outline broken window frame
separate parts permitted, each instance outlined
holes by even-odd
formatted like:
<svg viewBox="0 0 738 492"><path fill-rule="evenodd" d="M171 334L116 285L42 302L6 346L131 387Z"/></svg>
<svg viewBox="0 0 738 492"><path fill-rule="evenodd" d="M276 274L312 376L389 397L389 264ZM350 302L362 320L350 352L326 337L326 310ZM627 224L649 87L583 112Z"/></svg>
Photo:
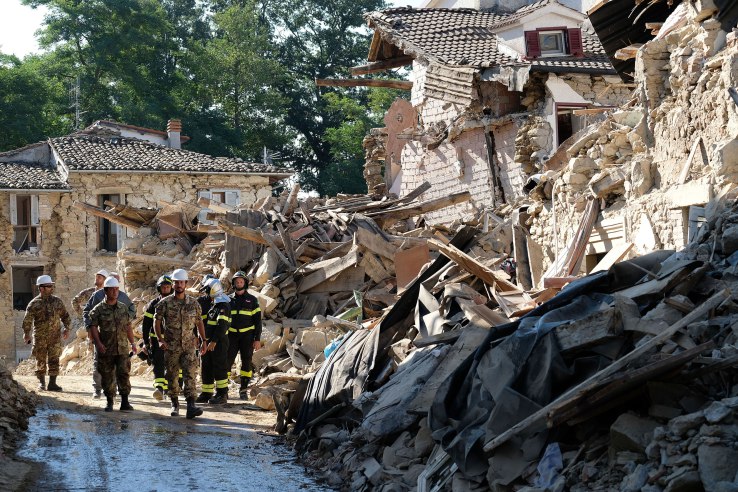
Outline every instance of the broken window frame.
<svg viewBox="0 0 738 492"><path fill-rule="evenodd" d="M97 243L97 251L104 251L110 253L117 253L122 247L124 228L104 218L100 217L98 220ZM97 195L98 206L102 208L106 208L105 201L110 201L119 204L125 204L125 194L106 193Z"/></svg>
<svg viewBox="0 0 738 492"><path fill-rule="evenodd" d="M12 246L16 254L27 250L36 253L40 247L41 239L40 219L39 210L39 195L35 194L10 194L10 221L13 227L14 236ZM35 252L30 248L36 248Z"/></svg>
<svg viewBox="0 0 738 492"><path fill-rule="evenodd" d="M202 189L197 191L198 198L206 198L212 200L220 201L221 196L226 200L222 203L235 207L241 204L241 190L230 188L214 188L212 189ZM207 214L213 212L213 210L204 208L198 213L198 224L209 225L215 224L215 222L207 219ZM214 195L218 195L219 196L214 198Z"/></svg>

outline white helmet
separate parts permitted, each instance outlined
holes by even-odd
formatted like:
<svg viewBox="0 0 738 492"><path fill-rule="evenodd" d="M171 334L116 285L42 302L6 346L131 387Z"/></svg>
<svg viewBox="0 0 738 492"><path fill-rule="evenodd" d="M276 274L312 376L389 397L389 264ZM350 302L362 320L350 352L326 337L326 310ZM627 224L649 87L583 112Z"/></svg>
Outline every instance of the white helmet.
<svg viewBox="0 0 738 492"><path fill-rule="evenodd" d="M204 282L202 290L206 293L211 297L214 298L220 294L224 293L223 287L221 283L218 279L214 278L209 278Z"/></svg>
<svg viewBox="0 0 738 492"><path fill-rule="evenodd" d="M106 277L110 276L109 272L107 270L103 269L102 269L98 271L97 270L96 275L100 275L104 277Z"/></svg>
<svg viewBox="0 0 738 492"><path fill-rule="evenodd" d="M37 278L36 284L37 286L49 284L54 284L53 280L52 279L49 275L42 275Z"/></svg>
<svg viewBox="0 0 738 492"><path fill-rule="evenodd" d="M105 279L103 286L103 288L118 287L119 287L120 283L119 282L115 277L110 276Z"/></svg>
<svg viewBox="0 0 738 492"><path fill-rule="evenodd" d="M185 281L189 280L187 271L183 269L177 269L172 272L171 279L174 281Z"/></svg>

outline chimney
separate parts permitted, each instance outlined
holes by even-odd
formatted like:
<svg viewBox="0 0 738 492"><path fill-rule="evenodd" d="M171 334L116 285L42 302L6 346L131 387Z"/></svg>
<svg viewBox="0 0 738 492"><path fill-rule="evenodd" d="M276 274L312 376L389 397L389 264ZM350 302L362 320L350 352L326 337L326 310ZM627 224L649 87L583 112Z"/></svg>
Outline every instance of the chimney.
<svg viewBox="0 0 738 492"><path fill-rule="evenodd" d="M169 147L175 149L181 149L181 135L182 125L181 120L177 119L170 119L167 124L167 128Z"/></svg>

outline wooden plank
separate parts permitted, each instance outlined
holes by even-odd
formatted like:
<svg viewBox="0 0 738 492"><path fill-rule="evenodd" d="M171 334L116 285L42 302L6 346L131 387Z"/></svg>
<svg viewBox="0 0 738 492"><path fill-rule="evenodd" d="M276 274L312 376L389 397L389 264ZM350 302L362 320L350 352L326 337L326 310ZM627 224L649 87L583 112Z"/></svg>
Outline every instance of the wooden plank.
<svg viewBox="0 0 738 492"><path fill-rule="evenodd" d="M549 288L560 289L564 287L567 284L579 278L575 276L568 276L566 277L548 277L543 279L543 287L547 289Z"/></svg>
<svg viewBox="0 0 738 492"><path fill-rule="evenodd" d="M428 243L433 245L445 256L456 263L463 269L479 278L487 284L491 286L497 286L501 292L512 291L519 291L518 287L505 279L501 272L496 272L481 264L462 251L451 245L446 245L441 242L434 239L428 239Z"/></svg>
<svg viewBox="0 0 738 492"><path fill-rule="evenodd" d="M340 261L327 266L303 278L298 287L298 293L304 292L316 286L337 275L347 269L356 265L359 260L359 255L357 249L352 249L349 253L342 257Z"/></svg>
<svg viewBox="0 0 738 492"><path fill-rule="evenodd" d="M596 273L596 272L609 270L614 264L620 262L634 246L634 244L630 242L629 242L613 247L594 268L589 274Z"/></svg>
<svg viewBox="0 0 738 492"><path fill-rule="evenodd" d="M278 222L276 225L284 246L285 252L292 265L293 269L296 265L296 260L294 248L292 241L290 237L286 232L282 223Z"/></svg>
<svg viewBox="0 0 738 492"><path fill-rule="evenodd" d="M142 223L138 223L126 218L117 216L98 207L82 202L75 201L73 206L89 214L109 220L109 221L129 228L135 230L142 228Z"/></svg>
<svg viewBox="0 0 738 492"><path fill-rule="evenodd" d="M403 67L412 64L413 57L409 55L405 55L390 59L374 62L364 65L351 67L350 71L352 76L360 75L364 75L384 71L389 69Z"/></svg>
<svg viewBox="0 0 738 492"><path fill-rule="evenodd" d="M264 235L264 239L272 250L276 253L279 259L290 269L295 268L296 265L287 257L282 252L275 242L271 237Z"/></svg>
<svg viewBox="0 0 738 492"><path fill-rule="evenodd" d="M579 384L571 388L550 403L531 415L514 425L504 432L485 443L484 451L489 452L506 442L513 436L525 430L531 426L541 423L551 414L600 384L604 380L656 346L664 342L675 334L711 311L732 295L729 289L724 289L714 295L689 314L647 342L641 345Z"/></svg>
<svg viewBox="0 0 738 492"><path fill-rule="evenodd" d="M128 252L124 250L118 252L118 257L125 261L130 261L142 263L151 263L159 265L167 265L186 269L193 266L196 262L189 260L165 257L156 255L148 255Z"/></svg>
<svg viewBox="0 0 738 492"><path fill-rule="evenodd" d="M397 251L394 257L395 270L397 281L398 292L403 289L416 278L422 267L430 261L429 250L427 244L422 244L405 250Z"/></svg>
<svg viewBox="0 0 738 492"><path fill-rule="evenodd" d="M291 217L297 206L298 198L298 194L300 190L300 186L299 183L295 183L292 188L288 197L283 214L287 218Z"/></svg>
<svg viewBox="0 0 738 492"><path fill-rule="evenodd" d="M358 243L370 251L374 253L389 259L394 259L397 248L388 241L384 239L381 235L377 234L362 227L359 226L355 234Z"/></svg>
<svg viewBox="0 0 738 492"><path fill-rule="evenodd" d="M379 283L388 278L393 277L384 267L377 257L371 251L364 251L362 261L361 259L360 265L364 267L366 273L375 283Z"/></svg>
<svg viewBox="0 0 738 492"><path fill-rule="evenodd" d="M270 244L265 237L266 236L261 230L249 228L236 224L225 219L218 219L218 224L227 234L257 243L257 244L268 245ZM269 235L269 238L274 245L282 246L282 242L281 238Z"/></svg>
<svg viewBox="0 0 738 492"><path fill-rule="evenodd" d="M367 286L364 284L365 272L364 267L358 265L348 268L340 273L305 292L306 294L323 293L351 293L355 290L361 290ZM370 280L372 285L374 282Z"/></svg>
<svg viewBox="0 0 738 492"><path fill-rule="evenodd" d="M696 153L699 147L704 162L706 162L706 150L701 136L698 136L695 140L693 144L687 159L684 164L677 182L679 184L684 184L689 176L689 172Z"/></svg>
<svg viewBox="0 0 738 492"><path fill-rule="evenodd" d="M290 238L295 241L299 240L305 236L314 232L314 228L311 226L306 226L290 233Z"/></svg>
<svg viewBox="0 0 738 492"><path fill-rule="evenodd" d="M537 306L536 302L526 293L522 291L509 291L501 292L496 288L492 288L492 295L508 318L512 318L519 317L532 310Z"/></svg>
<svg viewBox="0 0 738 492"><path fill-rule="evenodd" d="M207 198L203 197L200 197L197 202L197 204L203 207L211 210L217 213L225 213L234 211L236 207L220 202L220 201Z"/></svg>
<svg viewBox="0 0 738 492"><path fill-rule="evenodd" d="M396 80L374 79L320 79L316 78L315 82L317 86L344 87L382 87L403 90L412 90L413 83L408 81Z"/></svg>
<svg viewBox="0 0 738 492"><path fill-rule="evenodd" d="M374 218L378 221L386 223L390 221L397 221L413 217L450 206L471 200L471 192L465 191L423 202L417 204L380 211L367 213L367 216Z"/></svg>

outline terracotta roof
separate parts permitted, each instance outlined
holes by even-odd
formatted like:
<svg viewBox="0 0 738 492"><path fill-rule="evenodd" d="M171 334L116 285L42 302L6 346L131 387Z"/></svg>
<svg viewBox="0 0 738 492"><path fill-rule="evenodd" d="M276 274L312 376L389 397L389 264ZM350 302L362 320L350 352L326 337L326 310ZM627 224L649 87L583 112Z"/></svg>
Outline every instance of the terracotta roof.
<svg viewBox="0 0 738 492"><path fill-rule="evenodd" d="M43 164L33 163L11 162L0 162L0 189L37 190L53 190L68 191L70 188L57 171Z"/></svg>
<svg viewBox="0 0 738 492"><path fill-rule="evenodd" d="M559 3L554 0L542 0L510 14L501 14L471 9L447 9L443 8L415 9L408 7L372 12L365 15L371 27L379 31L385 42L393 44L406 53L419 58L444 64L482 68L497 66L528 65L540 71L615 73L596 35L583 32L584 57L571 57L543 58L530 61L514 58L510 47L504 54L499 48L502 43L495 32L550 4Z"/></svg>
<svg viewBox="0 0 738 492"><path fill-rule="evenodd" d="M119 171L162 172L194 172L225 173L278 174L287 175L292 174L292 170L280 167L247 162L236 158L216 157L185 150L169 148L141 140L118 137L87 135L75 135L50 139L51 144L70 171Z"/></svg>
<svg viewBox="0 0 738 492"><path fill-rule="evenodd" d="M124 128L142 133L146 133L153 134L168 138L168 132L160 130L117 122L112 120L97 120L79 133L83 133L86 131L96 132L99 127L103 126ZM191 139L189 136L181 135L180 140L183 144Z"/></svg>

